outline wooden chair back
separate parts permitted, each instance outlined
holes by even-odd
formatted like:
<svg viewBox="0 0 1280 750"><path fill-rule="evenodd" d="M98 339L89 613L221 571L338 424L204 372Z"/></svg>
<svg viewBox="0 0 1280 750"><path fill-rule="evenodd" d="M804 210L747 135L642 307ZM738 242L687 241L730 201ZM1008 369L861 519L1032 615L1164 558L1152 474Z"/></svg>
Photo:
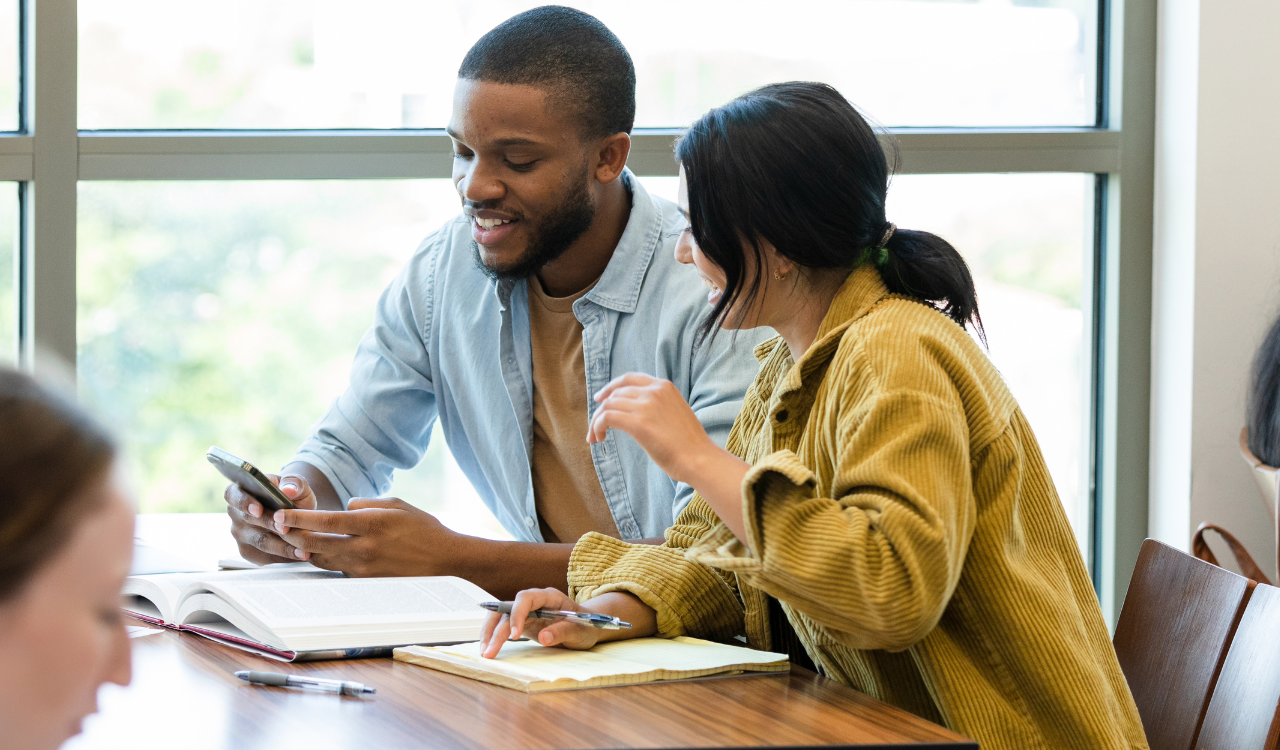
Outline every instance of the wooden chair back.
<svg viewBox="0 0 1280 750"><path fill-rule="evenodd" d="M1113 645L1140 714L1151 750L1192 750L1230 642L1254 584L1243 577L1200 560L1150 538L1143 543L1115 631Z"/></svg>
<svg viewBox="0 0 1280 750"><path fill-rule="evenodd" d="M1213 693L1196 746L1204 750L1275 750L1280 739L1280 588L1259 584L1253 591L1232 641Z"/></svg>

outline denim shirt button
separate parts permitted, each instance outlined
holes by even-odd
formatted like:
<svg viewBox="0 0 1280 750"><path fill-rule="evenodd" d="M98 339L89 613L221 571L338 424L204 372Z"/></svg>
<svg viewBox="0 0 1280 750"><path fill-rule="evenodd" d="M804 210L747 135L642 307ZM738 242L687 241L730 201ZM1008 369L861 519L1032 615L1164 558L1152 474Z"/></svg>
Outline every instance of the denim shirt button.
<svg viewBox="0 0 1280 750"><path fill-rule="evenodd" d="M525 520L526 525L530 528L533 528L536 524L536 520L532 517L526 517Z"/></svg>

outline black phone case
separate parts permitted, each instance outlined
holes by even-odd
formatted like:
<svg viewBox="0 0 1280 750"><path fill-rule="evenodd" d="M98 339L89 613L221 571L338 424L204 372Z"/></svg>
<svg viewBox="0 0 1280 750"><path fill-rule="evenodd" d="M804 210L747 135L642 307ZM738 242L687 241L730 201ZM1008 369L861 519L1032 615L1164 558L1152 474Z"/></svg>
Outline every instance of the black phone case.
<svg viewBox="0 0 1280 750"><path fill-rule="evenodd" d="M263 473L251 464L215 446L210 448L206 455L207 460L225 477L236 484L244 491L262 503L267 511L272 512L283 509L291 509L297 507Z"/></svg>

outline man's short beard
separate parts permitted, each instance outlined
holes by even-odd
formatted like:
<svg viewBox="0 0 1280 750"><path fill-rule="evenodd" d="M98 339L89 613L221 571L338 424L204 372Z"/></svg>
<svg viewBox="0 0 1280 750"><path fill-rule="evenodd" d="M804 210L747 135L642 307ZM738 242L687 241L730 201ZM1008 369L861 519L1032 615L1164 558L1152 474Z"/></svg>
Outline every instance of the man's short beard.
<svg viewBox="0 0 1280 750"><path fill-rule="evenodd" d="M584 165L581 177L558 207L529 229L529 243L524 253L510 265L503 267L491 267L484 262L479 245L473 239L472 246L476 266L492 279L524 279L534 276L546 265L562 256L590 227L594 219L595 210L588 188L588 168Z"/></svg>

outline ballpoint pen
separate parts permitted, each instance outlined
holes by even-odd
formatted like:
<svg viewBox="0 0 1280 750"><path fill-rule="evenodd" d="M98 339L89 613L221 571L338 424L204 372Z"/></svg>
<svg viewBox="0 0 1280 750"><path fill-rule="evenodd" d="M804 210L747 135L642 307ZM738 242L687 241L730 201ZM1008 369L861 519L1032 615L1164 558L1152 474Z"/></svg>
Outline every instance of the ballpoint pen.
<svg viewBox="0 0 1280 750"><path fill-rule="evenodd" d="M345 695L359 695L376 693L375 689L356 682L314 678L268 672L241 670L234 673L236 677L253 684L276 686L309 687L334 692Z"/></svg>
<svg viewBox="0 0 1280 750"><path fill-rule="evenodd" d="M570 619L582 624L602 629L615 630L632 628L632 624L609 615L562 610L538 609L529 613L529 617L536 619ZM479 606L488 610L502 614L510 615L514 602L482 602Z"/></svg>

